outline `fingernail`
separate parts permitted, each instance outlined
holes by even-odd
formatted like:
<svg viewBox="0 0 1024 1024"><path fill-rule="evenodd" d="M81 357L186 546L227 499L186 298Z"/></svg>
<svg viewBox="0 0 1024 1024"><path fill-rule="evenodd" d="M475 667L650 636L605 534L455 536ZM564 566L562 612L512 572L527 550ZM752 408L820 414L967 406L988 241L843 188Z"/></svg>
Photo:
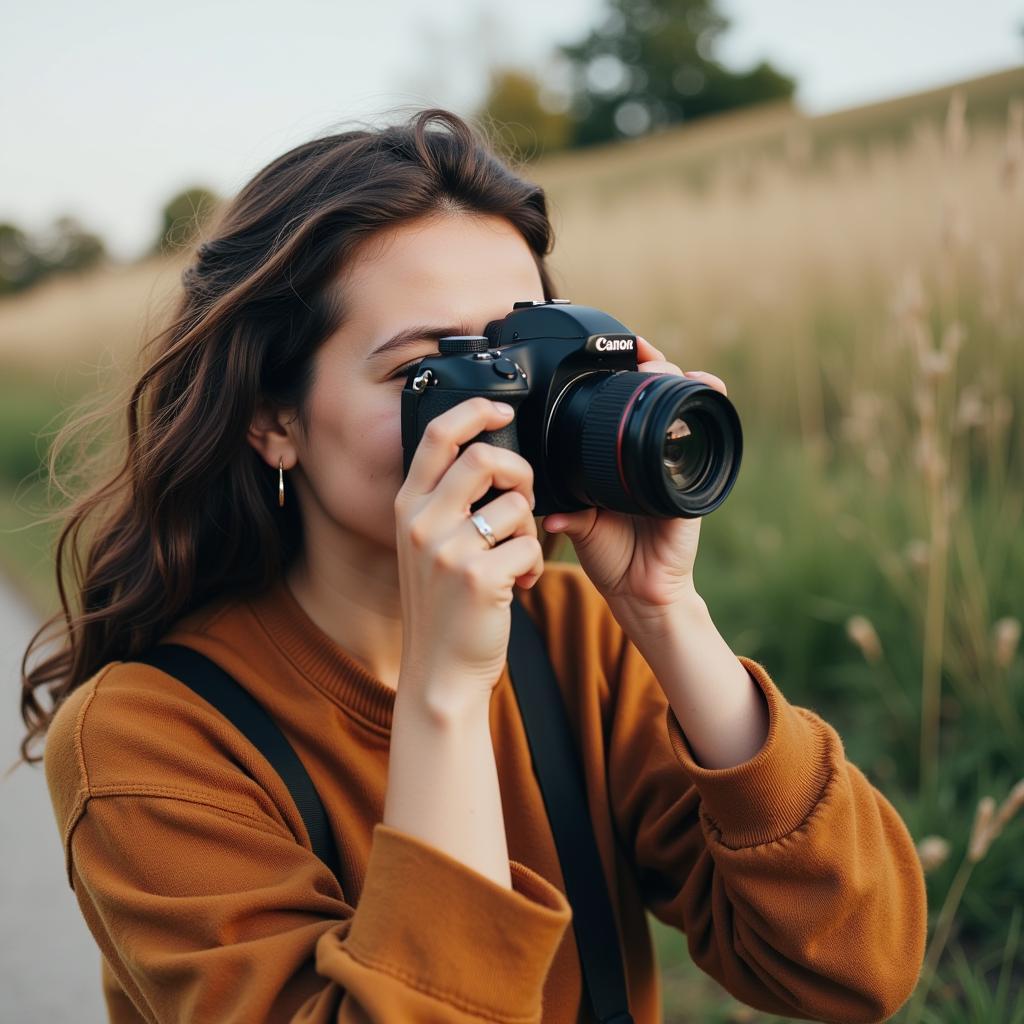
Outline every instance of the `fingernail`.
<svg viewBox="0 0 1024 1024"><path fill-rule="evenodd" d="M505 416L511 415L514 411L513 407L507 403L496 401L492 401L492 404L499 413Z"/></svg>

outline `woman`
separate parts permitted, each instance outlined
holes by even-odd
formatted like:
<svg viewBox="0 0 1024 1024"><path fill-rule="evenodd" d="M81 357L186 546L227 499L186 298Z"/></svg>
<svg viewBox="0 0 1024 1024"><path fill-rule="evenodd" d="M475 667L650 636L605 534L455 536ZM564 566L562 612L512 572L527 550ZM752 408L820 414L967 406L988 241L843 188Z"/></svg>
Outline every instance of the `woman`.
<svg viewBox="0 0 1024 1024"><path fill-rule="evenodd" d="M514 174L456 114L429 108L403 124L318 138L275 159L238 194L185 274L179 309L131 392L124 464L73 512L59 545L82 551L77 592L66 599L62 647L26 673L23 709L31 739L49 729L43 758L72 887L101 952L111 1021L540 1021L559 1024L589 1019L562 875L506 666L512 589L541 627L576 730L594 828L626 958L630 1007L637 1024L660 1020L660 991L645 911L686 933L693 960L741 1000L776 1013L821 1020L877 1021L893 1013L913 989L924 951L924 881L909 832L891 805L845 757L837 732L810 710L791 706L761 664L729 651L692 582L700 520L649 520L587 509L535 522L531 467L520 455L470 439L507 423L510 413L478 397L433 419L403 480L399 396L406 370L451 333L477 333L519 301L553 296L545 261L553 240L542 190ZM296 748L323 799L341 856L341 884L317 857L284 783L236 730L181 682L131 658L159 639L190 645L217 661L267 708ZM492 545L467 514L491 485L505 493L479 509L499 543ZM640 370L681 372L644 341ZM550 560L559 531L569 536L580 564ZM33 693L48 684L57 710L45 712Z"/></svg>

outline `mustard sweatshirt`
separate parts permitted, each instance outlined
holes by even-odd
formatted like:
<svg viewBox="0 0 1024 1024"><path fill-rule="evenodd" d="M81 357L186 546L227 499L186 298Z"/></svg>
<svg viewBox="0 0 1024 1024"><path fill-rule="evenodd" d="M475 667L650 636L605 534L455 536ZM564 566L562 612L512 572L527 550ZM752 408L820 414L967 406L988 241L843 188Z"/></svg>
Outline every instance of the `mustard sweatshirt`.
<svg viewBox="0 0 1024 1024"><path fill-rule="evenodd" d="M506 889L428 843L382 824L394 692L317 628L282 581L255 598L217 601L181 620L164 639L190 645L216 660L268 709L297 751L324 801L341 857L342 885L313 853L302 821L281 778L230 723L183 684L152 667L120 661L106 665L61 704L48 733L43 759L70 884L102 955L102 982L112 1024L190 1022L204 1024L407 1022L561 1024L591 1021L562 875L507 666L490 700L490 724L498 769L513 889ZM922 964L926 929L926 888L912 838L893 806L846 757L839 734L812 710L790 704L762 664L738 656L767 701L771 724L763 749L742 765L712 770L699 765L657 680L580 566L550 561L536 587L516 594L543 630L580 748L595 832L624 950L629 1000L636 1024L661 1021L661 992L646 912L684 933L695 964L750 1006L797 1018L841 1022L885 1020L910 996Z"/></svg>

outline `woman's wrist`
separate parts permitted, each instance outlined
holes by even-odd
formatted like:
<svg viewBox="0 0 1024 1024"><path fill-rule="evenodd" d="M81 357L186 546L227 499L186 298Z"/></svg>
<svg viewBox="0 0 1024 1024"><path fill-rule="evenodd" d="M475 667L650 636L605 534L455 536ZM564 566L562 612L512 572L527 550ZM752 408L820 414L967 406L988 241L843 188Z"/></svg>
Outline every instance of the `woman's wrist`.
<svg viewBox="0 0 1024 1024"><path fill-rule="evenodd" d="M400 678L393 715L384 823L436 847L507 889L512 887L497 771L489 720L489 703L479 700L440 701L431 698L428 691L410 687L403 698Z"/></svg>
<svg viewBox="0 0 1024 1024"><path fill-rule="evenodd" d="M435 729L443 732L448 729L472 727L474 723L489 720L489 710L493 687L481 687L478 683L458 683L446 678L442 684L434 681L425 683L406 674L400 674L397 686L394 713L415 717L419 720L423 727Z"/></svg>

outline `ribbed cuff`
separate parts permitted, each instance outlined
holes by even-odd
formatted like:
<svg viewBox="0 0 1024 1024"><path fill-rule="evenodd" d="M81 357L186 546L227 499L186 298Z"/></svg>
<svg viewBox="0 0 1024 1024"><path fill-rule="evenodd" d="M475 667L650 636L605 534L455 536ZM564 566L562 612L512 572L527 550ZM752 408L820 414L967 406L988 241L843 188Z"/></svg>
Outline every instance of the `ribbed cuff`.
<svg viewBox="0 0 1024 1024"><path fill-rule="evenodd" d="M509 861L513 889L509 890L433 846L413 836L379 822L375 825L364 884L345 944L357 959L395 974L426 993L458 1003L490 1019L516 1021L539 1018L543 986L556 951L571 920L571 908L564 894L546 879L519 862Z"/></svg>
<svg viewBox="0 0 1024 1024"><path fill-rule="evenodd" d="M827 724L812 712L790 704L761 664L740 654L739 659L765 696L769 713L769 731L763 746L751 759L734 766L713 770L698 764L670 704L666 717L670 740L679 762L693 781L701 797L702 813L719 833L721 843L734 849L775 841L801 826L822 796L833 770L835 753Z"/></svg>

